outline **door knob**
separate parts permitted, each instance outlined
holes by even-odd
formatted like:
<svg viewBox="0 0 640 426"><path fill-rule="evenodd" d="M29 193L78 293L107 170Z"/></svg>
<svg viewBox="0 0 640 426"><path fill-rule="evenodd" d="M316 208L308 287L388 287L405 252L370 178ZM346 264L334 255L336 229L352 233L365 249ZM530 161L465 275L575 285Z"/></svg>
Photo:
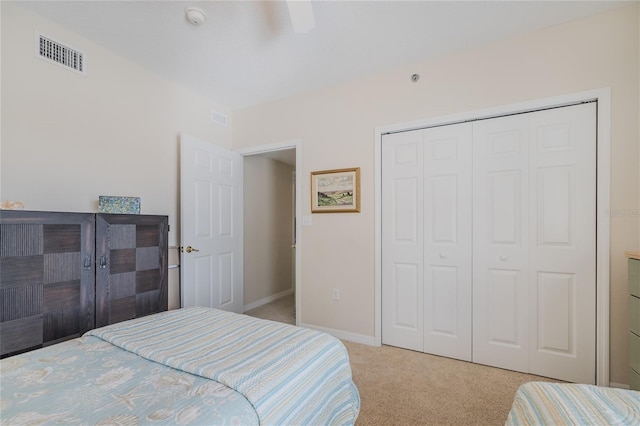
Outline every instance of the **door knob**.
<svg viewBox="0 0 640 426"><path fill-rule="evenodd" d="M440 253L439 256L439 257L443 259L447 257L448 256L444 253Z"/></svg>
<svg viewBox="0 0 640 426"><path fill-rule="evenodd" d="M199 252L199 249L194 248L189 245L189 246L186 247L186 252L188 253L195 252Z"/></svg>
<svg viewBox="0 0 640 426"><path fill-rule="evenodd" d="M501 257L500 255L500 259L501 261L505 261L507 260L507 256L502 255Z"/></svg>

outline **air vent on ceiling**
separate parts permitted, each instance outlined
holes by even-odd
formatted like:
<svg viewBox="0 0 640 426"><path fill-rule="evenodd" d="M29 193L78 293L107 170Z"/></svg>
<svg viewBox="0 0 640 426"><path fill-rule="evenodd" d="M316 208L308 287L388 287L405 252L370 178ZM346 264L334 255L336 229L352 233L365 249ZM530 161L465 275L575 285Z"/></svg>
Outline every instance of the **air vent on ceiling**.
<svg viewBox="0 0 640 426"><path fill-rule="evenodd" d="M228 119L227 115L221 113L214 110L212 110L211 113L211 118L214 122L223 126L227 126L227 123Z"/></svg>
<svg viewBox="0 0 640 426"><path fill-rule="evenodd" d="M55 63L64 67L82 74L86 74L84 58L85 55L81 52L41 34L37 34L37 38L36 55L40 58Z"/></svg>

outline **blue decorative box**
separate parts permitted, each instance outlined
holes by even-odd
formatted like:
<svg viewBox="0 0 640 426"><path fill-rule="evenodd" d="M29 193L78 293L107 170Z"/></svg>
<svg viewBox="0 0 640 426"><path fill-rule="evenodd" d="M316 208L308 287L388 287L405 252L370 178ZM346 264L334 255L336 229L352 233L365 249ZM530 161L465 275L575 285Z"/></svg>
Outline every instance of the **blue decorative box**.
<svg viewBox="0 0 640 426"><path fill-rule="evenodd" d="M124 214L140 214L140 197L111 196L99 196L98 209L99 213Z"/></svg>

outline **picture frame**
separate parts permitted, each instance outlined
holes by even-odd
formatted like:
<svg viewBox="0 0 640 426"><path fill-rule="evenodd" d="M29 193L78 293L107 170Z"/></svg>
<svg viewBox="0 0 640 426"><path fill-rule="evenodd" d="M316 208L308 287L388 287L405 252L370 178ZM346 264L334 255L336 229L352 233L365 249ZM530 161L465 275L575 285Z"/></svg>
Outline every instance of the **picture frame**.
<svg viewBox="0 0 640 426"><path fill-rule="evenodd" d="M98 203L98 213L119 214L140 214L140 209L141 201L140 197L118 196L106 196L100 195Z"/></svg>
<svg viewBox="0 0 640 426"><path fill-rule="evenodd" d="M349 168L319 171L311 172L311 213L356 213L360 212L361 199L360 194L360 167Z"/></svg>

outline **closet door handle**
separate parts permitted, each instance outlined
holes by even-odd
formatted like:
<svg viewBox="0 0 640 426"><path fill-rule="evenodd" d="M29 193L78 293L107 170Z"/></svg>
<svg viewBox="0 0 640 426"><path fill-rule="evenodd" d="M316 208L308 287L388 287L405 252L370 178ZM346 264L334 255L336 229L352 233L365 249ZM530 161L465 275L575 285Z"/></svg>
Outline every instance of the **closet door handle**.
<svg viewBox="0 0 640 426"><path fill-rule="evenodd" d="M106 269L107 265L107 261L105 256L101 256L99 266L100 269Z"/></svg>
<svg viewBox="0 0 640 426"><path fill-rule="evenodd" d="M85 259L84 264L83 266L85 270L91 270L91 258L90 256L86 256Z"/></svg>

